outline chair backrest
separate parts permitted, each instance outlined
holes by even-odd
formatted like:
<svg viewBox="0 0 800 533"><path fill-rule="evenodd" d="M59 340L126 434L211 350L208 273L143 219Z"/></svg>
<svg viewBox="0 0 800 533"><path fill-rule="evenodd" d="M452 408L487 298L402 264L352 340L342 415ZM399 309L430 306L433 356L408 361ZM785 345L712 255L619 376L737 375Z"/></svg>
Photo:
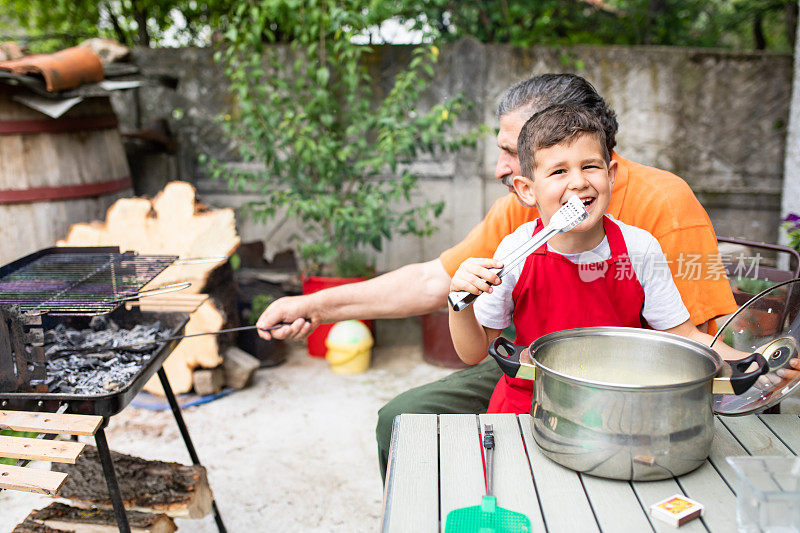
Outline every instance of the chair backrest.
<svg viewBox="0 0 800 533"><path fill-rule="evenodd" d="M787 246L726 237L717 237L718 243L728 243L746 247L758 254L764 253L775 258L774 264L770 265L757 264L754 269L748 269L744 272L740 271L742 262L730 257L722 257L723 264L729 278L742 277L778 283L800 277L800 253L794 249ZM783 308L780 313L782 322L786 317L786 313L800 296L800 290L795 289L787 292L783 301ZM751 298L752 294L734 291L734 295L737 305L741 306ZM765 303L766 306L772 303ZM782 267L777 266L786 264Z"/></svg>

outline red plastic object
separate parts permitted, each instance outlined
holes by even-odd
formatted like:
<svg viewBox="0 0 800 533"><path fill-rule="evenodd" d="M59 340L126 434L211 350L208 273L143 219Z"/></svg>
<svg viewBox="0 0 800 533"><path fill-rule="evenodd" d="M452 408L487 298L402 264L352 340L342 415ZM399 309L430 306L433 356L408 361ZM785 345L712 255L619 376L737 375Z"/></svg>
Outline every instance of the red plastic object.
<svg viewBox="0 0 800 533"><path fill-rule="evenodd" d="M310 276L303 278L302 286L303 294L309 294L332 287L363 281L367 278L362 277L348 278ZM315 357L325 357L327 350L325 345L325 341L330 330L334 324L321 324L307 337L307 347L309 355ZM374 336L374 326L372 320L361 320L364 324L368 326Z"/></svg>
<svg viewBox="0 0 800 533"><path fill-rule="evenodd" d="M447 308L442 308L421 317L423 353L423 360L430 364L441 367L457 369L469 366L459 358L452 341L449 328L449 317Z"/></svg>

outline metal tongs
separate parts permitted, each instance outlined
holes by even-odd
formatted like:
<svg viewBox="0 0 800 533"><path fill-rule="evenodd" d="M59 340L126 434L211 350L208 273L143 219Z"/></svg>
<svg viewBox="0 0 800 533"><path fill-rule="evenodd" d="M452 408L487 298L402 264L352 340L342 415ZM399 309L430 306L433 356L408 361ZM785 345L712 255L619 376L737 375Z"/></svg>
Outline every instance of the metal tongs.
<svg viewBox="0 0 800 533"><path fill-rule="evenodd" d="M573 196L552 216L550 222L538 233L502 260L504 266L499 269L494 268L489 270L496 273L498 277L502 278L504 274L526 259L528 255L559 233L571 230L589 216L582 202L577 196ZM461 311L470 305L478 296L466 291L451 291L448 296L448 300L452 308L456 311Z"/></svg>
<svg viewBox="0 0 800 533"><path fill-rule="evenodd" d="M182 290L191 286L191 282L184 281L161 286L156 288L138 291L137 293L115 297L108 300L110 302L121 302L125 301L136 300L140 298L154 296ZM203 264L221 262L227 260L227 256L223 255L218 256L196 257L181 259L177 259L169 266Z"/></svg>
<svg viewBox="0 0 800 533"><path fill-rule="evenodd" d="M57 355L63 353L94 353L108 351L130 350L136 348L152 344L158 344L171 341L209 335L217 335L250 330L271 331L291 324L280 323L266 328L259 328L255 325L238 327L223 329L215 331L150 339L135 342L123 345L115 345L111 344L100 346L65 348L58 349L48 353L48 355Z"/></svg>

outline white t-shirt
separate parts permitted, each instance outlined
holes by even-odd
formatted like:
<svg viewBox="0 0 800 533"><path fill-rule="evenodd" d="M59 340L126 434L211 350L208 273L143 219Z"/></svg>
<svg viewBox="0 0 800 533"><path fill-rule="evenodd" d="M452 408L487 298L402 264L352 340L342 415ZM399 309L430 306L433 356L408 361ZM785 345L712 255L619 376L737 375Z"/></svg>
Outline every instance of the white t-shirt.
<svg viewBox="0 0 800 533"><path fill-rule="evenodd" d="M664 330L677 326L689 319L690 315L682 301L665 257L657 240L646 230L625 224L609 216L610 220L619 227L627 248L631 266L645 294L642 316L653 329ZM524 260L510 271L504 274L500 285L493 287L493 293L482 293L474 302L474 313L479 323L488 328L503 329L511 325L514 306L512 292L524 268ZM493 258L502 260L531 238L536 226L537 219L521 225L512 233L506 236L498 246ZM611 259L611 250L606 236L603 241L592 250L576 254L559 254L577 264L590 264ZM596 270L588 269L579 272L580 277L587 276L587 280L596 279ZM631 275L620 271L606 275ZM548 252L560 253L548 244Z"/></svg>

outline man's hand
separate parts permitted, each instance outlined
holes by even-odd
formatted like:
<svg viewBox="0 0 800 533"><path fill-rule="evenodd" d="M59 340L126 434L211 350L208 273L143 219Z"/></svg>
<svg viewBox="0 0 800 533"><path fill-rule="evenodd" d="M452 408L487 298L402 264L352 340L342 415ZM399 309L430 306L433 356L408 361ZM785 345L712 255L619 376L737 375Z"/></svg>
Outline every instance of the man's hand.
<svg viewBox="0 0 800 533"><path fill-rule="evenodd" d="M307 336L317 325L351 319L365 319L398 318L429 313L446 304L447 290L450 278L438 258L424 263L414 263L366 281L328 288L308 295L284 297L271 304L258 319L256 327L265 328L283 323L290 324L270 332L258 331L263 339L301 339Z"/></svg>
<svg viewBox="0 0 800 533"><path fill-rule="evenodd" d="M797 358L795 353L795 356L788 360L787 364L783 367L760 377L756 385L760 389L764 391L770 391L795 379L800 373L800 359ZM773 340L759 347L755 350L769 360L772 354L770 353L765 353L769 348L771 353L775 347L776 340ZM795 341L791 338L777 339L777 342L788 341L790 346L795 346ZM796 348L792 347L791 351L796 352Z"/></svg>
<svg viewBox="0 0 800 533"><path fill-rule="evenodd" d="M311 295L306 296L294 296L281 298L269 305L259 318L256 324L259 336L265 340L278 339L301 339L307 336L317 325L311 319L310 314L311 306L309 300ZM261 330L281 323L289 325L270 331Z"/></svg>
<svg viewBox="0 0 800 533"><path fill-rule="evenodd" d="M790 368L783 368L776 371L776 374L783 379L792 380L797 377L798 373L800 373L800 359L796 358L791 358L788 363Z"/></svg>
<svg viewBox="0 0 800 533"><path fill-rule="evenodd" d="M475 295L479 295L484 292L492 293L492 285L500 285L501 279L489 268L502 268L502 262L489 258L469 258L462 263L454 275L450 283L450 291L465 291Z"/></svg>

